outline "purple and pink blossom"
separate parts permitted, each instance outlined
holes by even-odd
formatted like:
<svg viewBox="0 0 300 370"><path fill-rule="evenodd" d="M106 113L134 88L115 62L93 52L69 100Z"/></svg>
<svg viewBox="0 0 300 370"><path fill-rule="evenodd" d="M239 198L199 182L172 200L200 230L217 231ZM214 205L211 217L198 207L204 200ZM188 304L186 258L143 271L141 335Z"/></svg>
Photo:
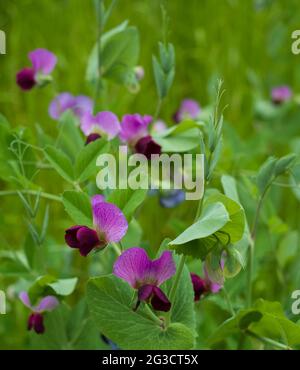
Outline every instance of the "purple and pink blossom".
<svg viewBox="0 0 300 370"><path fill-rule="evenodd" d="M19 294L19 297L23 304L30 309L32 313L30 315L28 319L28 330L34 330L38 334L42 334L45 330L43 313L48 311L53 311L59 304L58 299L54 296L49 295L41 299L37 305L33 305L27 292L24 291Z"/></svg>
<svg viewBox="0 0 300 370"><path fill-rule="evenodd" d="M170 251L164 251L158 260L150 260L145 250L138 247L127 249L127 250L121 254L115 263L113 269L113 274L124 280L138 291L138 301L136 306L136 310L142 300L144 302L150 303L155 310L168 312L171 307L171 303L163 291L161 290L160 285L173 276L177 270Z"/></svg>
<svg viewBox="0 0 300 370"><path fill-rule="evenodd" d="M49 80L49 77L55 66L57 62L56 56L51 52L45 49L40 48L29 52L28 57L32 64L32 67L26 67L19 71L16 76L16 81L22 90L27 91L32 89L36 85L41 85L45 82Z"/></svg>
<svg viewBox="0 0 300 370"><path fill-rule="evenodd" d="M82 256L86 256L94 249L103 249L110 243L117 243L125 236L128 226L127 220L121 210L113 204L105 202L103 195L95 195L92 199L93 228L90 228L84 225L76 225L67 229L65 233L65 242L72 248L78 249Z"/></svg>

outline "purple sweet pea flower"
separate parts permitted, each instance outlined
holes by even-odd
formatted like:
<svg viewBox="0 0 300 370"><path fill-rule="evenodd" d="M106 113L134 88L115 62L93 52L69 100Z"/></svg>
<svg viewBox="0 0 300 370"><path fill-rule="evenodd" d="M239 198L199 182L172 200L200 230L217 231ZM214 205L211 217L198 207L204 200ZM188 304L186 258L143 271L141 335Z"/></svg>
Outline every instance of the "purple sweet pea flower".
<svg viewBox="0 0 300 370"><path fill-rule="evenodd" d="M144 249L136 247L128 249L121 254L115 263L113 269L113 274L127 282L135 289L138 290L138 301L135 309L137 309L141 301L150 302L155 310L168 312L171 307L171 303L163 292L159 287L163 283L174 275L177 270L170 251L166 251L162 253L161 257L153 261L149 259Z"/></svg>
<svg viewBox="0 0 300 370"><path fill-rule="evenodd" d="M98 134L99 137L106 136L110 140L117 136L120 131L120 124L117 116L111 112L107 111L104 111L99 113L95 116L89 113L84 114L81 121L81 128L84 134L89 138L91 134Z"/></svg>
<svg viewBox="0 0 300 370"><path fill-rule="evenodd" d="M224 280L223 271L225 263L224 258L221 258L219 268L216 270L212 270L210 264L210 255L205 260L203 268L204 274L204 279L197 275L191 272L191 278L194 290L195 297L195 301L200 300L201 296L205 294L213 293L214 294L219 292L222 288L224 284Z"/></svg>
<svg viewBox="0 0 300 370"><path fill-rule="evenodd" d="M202 296L211 293L217 293L222 289L223 285L214 282L210 280L207 274L205 274L205 278L204 279L194 273L190 273L194 291L194 300L195 302L200 300Z"/></svg>
<svg viewBox="0 0 300 370"><path fill-rule="evenodd" d="M28 58L29 58L32 64L31 68L26 67L17 73L16 80L17 84L25 91L32 89L36 84L41 84L50 78L48 77L54 68L57 62L56 56L51 52L45 49L40 48L33 51L28 54Z"/></svg>
<svg viewBox="0 0 300 370"><path fill-rule="evenodd" d="M93 109L93 101L89 97L81 95L76 97L71 94L67 92L65 92L56 96L52 101L49 106L49 113L50 117L57 121L63 113L69 109L73 111L73 112L79 119L83 117L86 113L92 113Z"/></svg>
<svg viewBox="0 0 300 370"><path fill-rule="evenodd" d="M198 118L199 115L201 111L200 104L199 106L198 102L192 99L186 99L184 100L183 100L178 111L174 114L174 121L177 123L181 122L183 119L188 118L194 119Z"/></svg>
<svg viewBox="0 0 300 370"><path fill-rule="evenodd" d="M138 141L140 139L148 135L148 126L152 121L152 117L148 115L141 116L140 114L136 114L130 115L128 114L123 116L121 124L121 130L119 136L122 141L127 143L133 147Z"/></svg>
<svg viewBox="0 0 300 370"><path fill-rule="evenodd" d="M271 94L272 100L274 104L281 104L291 99L292 95L292 92L289 86L279 86L272 89Z"/></svg>
<svg viewBox="0 0 300 370"><path fill-rule="evenodd" d="M28 330L34 330L38 334L42 334L45 330L43 313L47 311L51 311L55 309L59 304L59 302L57 298L53 296L47 296L41 299L37 305L35 306L32 305L29 296L27 292L24 291L19 294L19 297L23 304L31 310L31 314L28 319Z"/></svg>
<svg viewBox="0 0 300 370"><path fill-rule="evenodd" d="M121 210L113 204L108 203L104 201L104 197L101 195L95 195L92 199L92 207L94 228L92 229L86 226L78 225L72 227L66 230L65 235L65 242L72 248L79 249L80 254L83 256L87 256L94 248L103 249L107 244L120 241L126 233L128 228L128 224L126 219Z"/></svg>

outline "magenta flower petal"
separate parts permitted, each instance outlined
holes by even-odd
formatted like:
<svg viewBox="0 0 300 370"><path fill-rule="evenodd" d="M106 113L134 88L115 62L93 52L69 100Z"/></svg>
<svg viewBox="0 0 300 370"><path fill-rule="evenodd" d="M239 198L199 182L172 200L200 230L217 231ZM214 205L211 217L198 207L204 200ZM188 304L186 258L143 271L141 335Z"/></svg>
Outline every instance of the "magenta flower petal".
<svg viewBox="0 0 300 370"><path fill-rule="evenodd" d="M86 113L92 113L93 111L93 104L94 106L92 99L86 96L82 95L81 95L74 98L74 105L73 110L76 116L77 115L80 119Z"/></svg>
<svg viewBox="0 0 300 370"><path fill-rule="evenodd" d="M81 123L81 128L85 135L88 136L93 133L97 133L101 135L107 135L108 139L112 139L119 134L120 128L120 124L118 119L116 115L111 112L106 111L98 113L95 117L94 115L88 113L83 115Z"/></svg>
<svg viewBox="0 0 300 370"><path fill-rule="evenodd" d="M169 250L164 252L159 259L152 261L148 258L147 254L144 249L136 247L128 249L122 253L115 263L114 268L114 274L119 277L128 282L132 287L137 289L145 285L153 285L158 286L174 275L176 271L176 267L172 258L172 254Z"/></svg>
<svg viewBox="0 0 300 370"><path fill-rule="evenodd" d="M25 68L23 69L17 73L16 77L16 81L20 88L24 90L29 90L31 89L36 85L35 74L34 70L31 68Z"/></svg>
<svg viewBox="0 0 300 370"><path fill-rule="evenodd" d="M51 311L55 309L59 304L59 302L57 298L53 296L47 296L43 298L42 298L38 305L35 309L34 311L38 313L41 313L45 311Z"/></svg>
<svg viewBox="0 0 300 370"><path fill-rule="evenodd" d="M292 92L289 86L280 86L272 89L271 95L272 97L272 101L276 104L280 104L287 101L291 99L292 95Z"/></svg>
<svg viewBox="0 0 300 370"><path fill-rule="evenodd" d="M19 297L19 298L25 306L32 310L33 310L33 306L31 304L29 296L27 292L24 291L20 292Z"/></svg>
<svg viewBox="0 0 300 370"><path fill-rule="evenodd" d="M92 206L93 208L96 204L101 203L105 201L105 197L103 195L99 194L93 196L91 202L92 202Z"/></svg>
<svg viewBox="0 0 300 370"><path fill-rule="evenodd" d="M38 72L42 73L46 75L51 73L54 68L56 64L57 60L56 56L51 52L45 49L43 49L39 48L29 53L28 56L32 63L35 73L39 73Z"/></svg>
<svg viewBox="0 0 300 370"><path fill-rule="evenodd" d="M200 104L199 106L198 102L192 99L184 99L181 104L179 110L175 113L174 118L175 121L179 123L180 122L184 119L187 118L196 119L199 115L201 111Z"/></svg>
<svg viewBox="0 0 300 370"><path fill-rule="evenodd" d="M65 92L58 95L54 98L50 104L49 109L49 116L55 120L59 119L62 114L68 109L72 109L74 106L74 100L75 98L69 93Z"/></svg>
<svg viewBox="0 0 300 370"><path fill-rule="evenodd" d="M176 271L176 266L173 260L171 251L164 251L160 257L152 262L151 270L151 274L149 275L155 275L157 280L157 285L159 286L174 275Z"/></svg>
<svg viewBox="0 0 300 370"><path fill-rule="evenodd" d="M152 120L152 117L148 115L143 116L136 114L130 115L128 114L123 116L121 125L120 138L123 142L126 142L133 145L141 138L148 135L148 127Z"/></svg>
<svg viewBox="0 0 300 370"><path fill-rule="evenodd" d="M151 155L154 154L160 155L161 153L161 146L154 141L151 136L147 136L138 140L138 141L135 146L135 149L136 153L142 154L146 156L147 159L151 159Z"/></svg>
<svg viewBox="0 0 300 370"><path fill-rule="evenodd" d="M96 202L96 204L92 204L93 214L93 219L95 227L100 237L101 241L107 244L113 242L119 242L123 238L127 231L128 227L128 223L125 217L122 212L118 207L113 204L108 203L104 202Z"/></svg>
<svg viewBox="0 0 300 370"><path fill-rule="evenodd" d="M154 309L158 311L162 311L167 312L170 310L171 306L171 302L169 301L167 297L161 289L155 286L153 288L153 295L151 300L151 304Z"/></svg>
<svg viewBox="0 0 300 370"><path fill-rule="evenodd" d="M130 284L133 288L137 289L145 285L152 285L156 283L155 276L152 283L146 281L145 276L147 272L151 269L151 260L149 259L145 250L141 248L135 247L126 250L119 256L114 265L113 270L114 275L124 280Z"/></svg>

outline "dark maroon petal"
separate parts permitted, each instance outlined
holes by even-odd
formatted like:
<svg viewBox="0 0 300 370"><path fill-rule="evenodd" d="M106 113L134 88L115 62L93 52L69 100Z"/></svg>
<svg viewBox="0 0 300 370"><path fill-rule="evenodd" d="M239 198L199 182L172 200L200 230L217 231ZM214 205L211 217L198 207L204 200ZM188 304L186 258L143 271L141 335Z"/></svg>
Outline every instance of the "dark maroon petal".
<svg viewBox="0 0 300 370"><path fill-rule="evenodd" d="M32 313L29 318L28 321L28 330L32 330L33 329L37 334L41 334L44 333L45 329L43 321L43 315L39 313Z"/></svg>
<svg viewBox="0 0 300 370"><path fill-rule="evenodd" d="M33 88L36 83L35 78L35 73L33 69L31 68L25 68L23 69L17 73L16 80L17 84L19 85L21 89L25 90L29 90Z"/></svg>
<svg viewBox="0 0 300 370"><path fill-rule="evenodd" d="M29 331L30 330L33 328L34 324L34 320L35 314L33 313L29 316L28 321L27 327Z"/></svg>
<svg viewBox="0 0 300 370"><path fill-rule="evenodd" d="M85 144L87 145L88 144L92 142L97 140L97 139L101 138L101 135L100 135L96 133L93 133L87 136Z"/></svg>
<svg viewBox="0 0 300 370"><path fill-rule="evenodd" d="M205 281L196 274L192 273L191 274L191 278L194 290L194 301L199 301L201 297L207 290Z"/></svg>
<svg viewBox="0 0 300 370"><path fill-rule="evenodd" d="M142 138L136 143L135 148L135 149L137 153L145 155L148 158L146 159L151 159L151 155L154 154L161 154L161 146L154 141L151 136L147 136Z"/></svg>
<svg viewBox="0 0 300 370"><path fill-rule="evenodd" d="M160 311L168 312L169 311L171 307L171 303L163 292L160 288L154 286L152 290L153 294L151 301L152 306L155 310Z"/></svg>
<svg viewBox="0 0 300 370"><path fill-rule="evenodd" d="M139 287L138 294L138 300L140 301L144 301L148 302L153 292L154 285L145 285L140 288Z"/></svg>
<svg viewBox="0 0 300 370"><path fill-rule="evenodd" d="M72 248L78 248L82 256L86 256L93 248L101 244L96 231L85 226L76 225L66 230L65 235L65 240L68 245Z"/></svg>
<svg viewBox="0 0 300 370"><path fill-rule="evenodd" d="M36 333L39 334L40 334L44 333L45 329L43 321L43 315L38 313L35 313L34 316L34 320L33 327Z"/></svg>
<svg viewBox="0 0 300 370"><path fill-rule="evenodd" d="M72 248L79 248L79 242L77 238L77 233L80 228L84 226L77 225L70 228L65 231L65 240L68 245Z"/></svg>
<svg viewBox="0 0 300 370"><path fill-rule="evenodd" d="M90 253L93 248L100 245L101 244L96 231L87 227L82 227L78 230L77 234L77 238L79 242L79 249L80 253L82 256L86 256Z"/></svg>

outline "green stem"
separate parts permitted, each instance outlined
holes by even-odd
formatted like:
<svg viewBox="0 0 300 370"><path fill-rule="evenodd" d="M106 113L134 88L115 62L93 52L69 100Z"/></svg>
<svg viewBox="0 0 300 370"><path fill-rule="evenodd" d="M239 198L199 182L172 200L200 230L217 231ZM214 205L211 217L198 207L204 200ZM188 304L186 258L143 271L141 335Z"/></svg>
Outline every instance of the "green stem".
<svg viewBox="0 0 300 370"><path fill-rule="evenodd" d="M101 73L101 38L103 29L101 13L101 1L103 0L96 0L95 5L96 10L97 30L97 39L96 43L97 55L97 67L98 73L96 86L94 100L94 111L96 111L97 102L99 95L100 92L102 88Z"/></svg>
<svg viewBox="0 0 300 370"><path fill-rule="evenodd" d="M146 306L144 306L148 317L153 321L159 325L161 327L163 323L161 319L158 318L147 304L144 305Z"/></svg>
<svg viewBox="0 0 300 370"><path fill-rule="evenodd" d="M224 286L223 289L223 293L225 298L228 305L228 307L233 317L236 315L235 311L232 305L231 300L226 289L225 288Z"/></svg>
<svg viewBox="0 0 300 370"><path fill-rule="evenodd" d="M159 98L156 109L154 117L154 123L157 120L161 110L162 106L162 104L163 100L160 98Z"/></svg>
<svg viewBox="0 0 300 370"><path fill-rule="evenodd" d="M292 350L292 348L287 345L283 344L279 342L266 337L262 337L253 332L249 330L244 331L247 335L252 337L258 340L264 344L273 346L274 347L283 350Z"/></svg>
<svg viewBox="0 0 300 370"><path fill-rule="evenodd" d="M186 260L186 256L184 255L182 255L180 259L178 267L176 273L174 281L170 290L169 297L170 302L173 302L179 282L181 276Z"/></svg>
<svg viewBox="0 0 300 370"><path fill-rule="evenodd" d="M251 307L252 303L252 287L253 269L254 255L255 249L255 245L257 230L259 219L264 199L268 188L267 188L263 194L261 196L258 203L255 215L253 225L251 232L249 244L249 259L248 266L247 287L247 307Z"/></svg>
<svg viewBox="0 0 300 370"><path fill-rule="evenodd" d="M61 197L51 194L48 193L31 190L20 190L16 191L14 190L10 191L0 191L0 196L18 195L18 192L23 194L30 195L38 195L42 197L47 199L56 201L60 202L62 201Z"/></svg>
<svg viewBox="0 0 300 370"><path fill-rule="evenodd" d="M121 250L117 244L115 243L111 243L112 246L117 255L120 256L122 252L121 251Z"/></svg>

